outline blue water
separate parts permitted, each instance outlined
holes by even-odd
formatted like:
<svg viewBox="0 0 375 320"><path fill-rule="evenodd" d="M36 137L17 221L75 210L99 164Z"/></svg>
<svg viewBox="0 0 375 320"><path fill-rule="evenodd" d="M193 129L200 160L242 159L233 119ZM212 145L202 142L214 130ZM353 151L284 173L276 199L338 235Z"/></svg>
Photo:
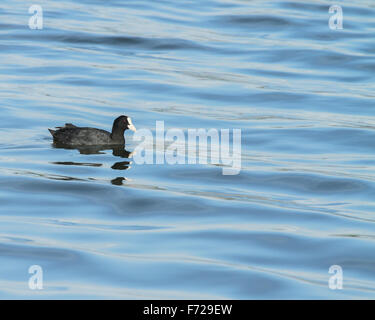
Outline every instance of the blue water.
<svg viewBox="0 0 375 320"><path fill-rule="evenodd" d="M0 298L31 299L61 298L180 299L332 299L375 298L375 19L375 3L371 0L345 1L253 1L233 0L179 1L124 0L36 1L43 9L43 30L31 30L28 25L30 1L3 0L0 7ZM122 114L130 115L136 128L155 130L155 122L164 120L166 128L242 129L242 171L237 175L223 175L221 166L209 164L181 165L141 165L108 149L95 154L54 147L48 129L69 122L79 125L110 129L114 118ZM28 268L37 264L43 269L43 290L30 290ZM343 11L343 30L332 30L329 26L329 6L339 4ZM343 288L334 290L328 287L331 265L341 266L343 273ZM128 131L126 149L131 153L137 145Z"/></svg>

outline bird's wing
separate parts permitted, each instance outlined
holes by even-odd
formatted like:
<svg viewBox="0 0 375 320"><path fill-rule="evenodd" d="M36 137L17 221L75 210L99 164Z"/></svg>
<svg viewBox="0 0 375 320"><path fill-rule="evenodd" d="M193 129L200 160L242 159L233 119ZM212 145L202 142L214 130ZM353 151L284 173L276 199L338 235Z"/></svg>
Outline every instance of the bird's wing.
<svg viewBox="0 0 375 320"><path fill-rule="evenodd" d="M63 127L55 127L59 129L70 128L76 128L78 127L71 123L65 123L65 126Z"/></svg>

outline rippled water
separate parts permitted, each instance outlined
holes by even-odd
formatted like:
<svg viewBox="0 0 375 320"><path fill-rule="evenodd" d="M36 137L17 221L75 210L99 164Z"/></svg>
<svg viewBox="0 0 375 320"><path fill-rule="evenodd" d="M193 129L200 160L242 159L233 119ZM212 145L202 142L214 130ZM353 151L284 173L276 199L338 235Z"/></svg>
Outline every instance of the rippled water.
<svg viewBox="0 0 375 320"><path fill-rule="evenodd" d="M375 298L375 117L374 102L375 40L375 5L373 1L251 1L229 0L187 1L131 1L109 0L53 1L37 0L43 9L44 30L30 30L28 26L30 1L3 0L0 6L0 213L0 298L229 298L239 299L278 298ZM242 130L242 169L239 175L222 175L222 167L213 165L138 165L126 154L105 150L95 154L53 147L48 128L71 122L79 125L110 129L113 119L121 114L130 115L137 128L155 130L155 121L164 120L166 128L226 128ZM343 30L330 30L328 23L331 4L340 4L343 10ZM343 290L333 290L328 287L329 268L337 264L343 269ZM40 265L43 270L43 290L29 290L30 265ZM130 152L137 146L130 133L126 133L126 149Z"/></svg>

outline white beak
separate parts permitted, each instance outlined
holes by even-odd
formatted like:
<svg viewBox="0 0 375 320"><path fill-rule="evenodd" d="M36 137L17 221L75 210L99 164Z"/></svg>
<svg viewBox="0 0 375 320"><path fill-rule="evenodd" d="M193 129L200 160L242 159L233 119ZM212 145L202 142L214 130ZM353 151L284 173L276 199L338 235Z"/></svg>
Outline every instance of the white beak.
<svg viewBox="0 0 375 320"><path fill-rule="evenodd" d="M128 119L128 127L127 128L135 132L136 132L136 129L134 125L133 125L130 117L128 117L127 121Z"/></svg>
<svg viewBox="0 0 375 320"><path fill-rule="evenodd" d="M136 132L136 129L134 125L133 124L129 124L128 126L128 130L129 129L133 131Z"/></svg>

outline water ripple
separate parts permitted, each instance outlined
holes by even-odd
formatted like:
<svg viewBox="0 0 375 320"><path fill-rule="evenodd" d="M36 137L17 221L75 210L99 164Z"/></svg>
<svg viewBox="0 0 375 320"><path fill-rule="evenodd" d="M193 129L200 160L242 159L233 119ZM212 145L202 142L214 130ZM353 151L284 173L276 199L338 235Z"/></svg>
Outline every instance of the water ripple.
<svg viewBox="0 0 375 320"><path fill-rule="evenodd" d="M195 6L192 1L156 1L85 0L78 3L67 0L56 2L39 0L44 12L44 30L29 30L28 4L23 1L4 0L0 12L0 90L2 115L0 119L0 254L0 298L43 298L198 299L353 299L373 297L375 288L373 247L375 238L374 80L374 5L368 0L339 4L344 9L343 30L330 30L329 25L331 2L210 0ZM47 128L71 122L77 125L110 129L114 118L121 114L131 115L136 127L155 133L155 121L164 120L166 128L190 128L241 129L242 139L241 173L224 177L221 164L173 165L139 165L131 157L137 143L126 132L126 149L67 149L54 146ZM36 264L42 266L45 273L44 291L36 292L27 288L28 267ZM344 290L329 290L328 283L330 265L341 265L344 273ZM151 147L158 155L162 152L154 140Z"/></svg>

